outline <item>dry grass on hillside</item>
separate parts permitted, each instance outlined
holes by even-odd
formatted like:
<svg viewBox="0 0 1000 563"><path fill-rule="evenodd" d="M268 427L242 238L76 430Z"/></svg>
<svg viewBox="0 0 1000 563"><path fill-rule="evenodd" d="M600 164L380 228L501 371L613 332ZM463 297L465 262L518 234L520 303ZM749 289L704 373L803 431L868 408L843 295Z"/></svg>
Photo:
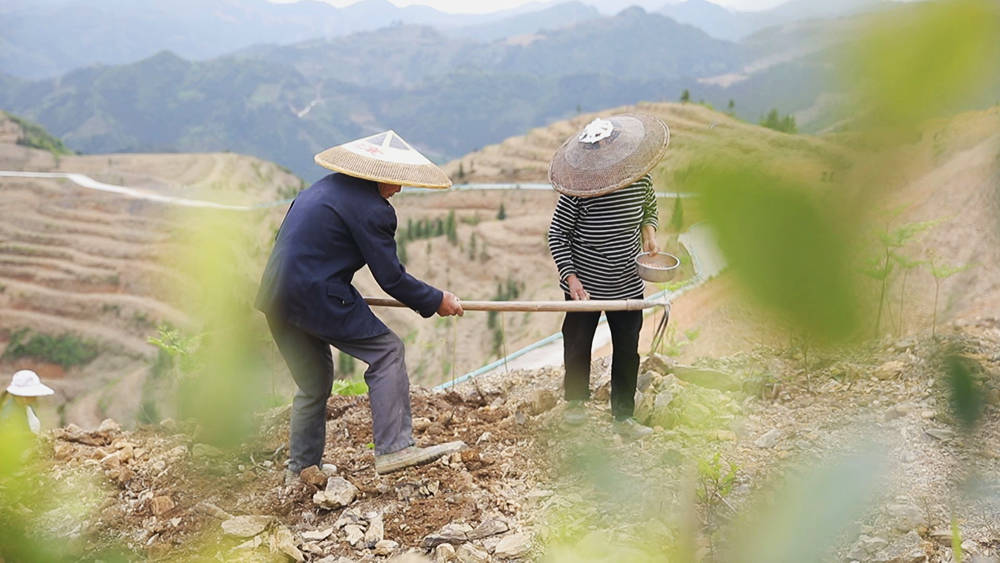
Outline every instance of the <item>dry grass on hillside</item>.
<svg viewBox="0 0 1000 563"><path fill-rule="evenodd" d="M593 119L620 113L643 112L657 116L670 127L671 143L666 157L653 173L656 186L659 191L684 191L684 186L677 183L674 174L696 161L724 161L728 159L749 159L780 164L782 170L799 174L807 181L818 181L826 169L825 157L847 154L847 149L818 137L788 135L747 123L697 104L661 103L641 103L581 115L543 127L534 129L522 136L510 138L497 145L491 145L447 164L444 169L458 182L546 182L549 161L561 144ZM464 175L459 174L460 165Z"/></svg>

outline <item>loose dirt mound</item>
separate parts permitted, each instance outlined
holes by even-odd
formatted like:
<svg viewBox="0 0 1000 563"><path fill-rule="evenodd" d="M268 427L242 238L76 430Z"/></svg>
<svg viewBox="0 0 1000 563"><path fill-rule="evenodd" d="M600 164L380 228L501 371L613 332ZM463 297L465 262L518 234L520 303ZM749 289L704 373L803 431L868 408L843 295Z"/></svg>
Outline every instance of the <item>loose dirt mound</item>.
<svg viewBox="0 0 1000 563"><path fill-rule="evenodd" d="M334 528L343 511L321 509L312 500L319 488L300 482L285 487L283 480L288 409L280 409L261 419L266 430L262 440L231 454L191 441L189 435L163 432L173 424L128 433L107 420L98 431L86 433L75 427L55 431L52 454L60 472L99 471L113 484L103 508L85 532L138 551L181 557L204 552L206 546L233 546L245 540L225 537L219 524L234 515L262 515L291 530L298 538L305 532ZM496 395L417 392L413 399L417 443L433 443L463 439L471 448L425 467L379 477L374 471L367 397L332 397L328 404L326 461L337 466L330 474L347 479L360 493L349 509L362 516L376 511L384 521L384 536L406 547L419 547L426 536L457 520L475 526L490 519L502 522L503 532L521 527L521 502L536 477L526 446L537 430ZM298 543L307 553L354 556L360 553L335 535L329 539Z"/></svg>
<svg viewBox="0 0 1000 563"><path fill-rule="evenodd" d="M635 560L655 559L685 543L698 560L726 560L726 549L742 547L729 532L738 515L747 514L760 499L780 495L784 483L857 452L865 440L874 440L886 454L886 470L869 476L877 493L865 502L858 524L816 532L835 535L825 559L950 561L950 519L957 516L966 554L996 556L1000 547L1000 499L991 491L1000 468L996 452L1000 446L1000 320L988 320L946 328L946 340L912 339L869 350L820 355L807 365L790 350L756 349L691 369L657 356L644 361L636 415L654 426L654 434L637 442L622 438L609 421L607 360L594 362L594 397L585 426L575 429L563 425L559 370L493 374L443 393L415 392L413 403L417 441L426 444L461 439L473 447L430 465L380 477L373 472L368 404L364 397L332 397L328 404L326 464L326 474L316 471L317 486L282 482L288 409L276 410L261 418L262 438L228 454L193 440L198 430L170 423L129 433L108 420L94 433L71 427L52 432L50 477L97 476L108 485L93 502L95 515L75 524L75 532L95 550L118 544L139 556L168 559L301 557L307 561L372 560L413 551L447 559L453 551L485 561L539 557L543 553ZM987 401L983 421L972 433L965 434L950 411L947 386L936 355L941 342L949 342L976 366L975 379ZM326 479L355 486L357 497L338 508L320 508L313 498ZM71 528L72 516L55 509L44 516L52 530ZM722 487L710 469L714 455L722 477L732 468L731 485ZM695 493L703 490L719 496L710 503ZM820 491L819 498L831 503L836 492ZM810 507L810 514L824 514L823 502ZM769 529L764 515L757 531Z"/></svg>

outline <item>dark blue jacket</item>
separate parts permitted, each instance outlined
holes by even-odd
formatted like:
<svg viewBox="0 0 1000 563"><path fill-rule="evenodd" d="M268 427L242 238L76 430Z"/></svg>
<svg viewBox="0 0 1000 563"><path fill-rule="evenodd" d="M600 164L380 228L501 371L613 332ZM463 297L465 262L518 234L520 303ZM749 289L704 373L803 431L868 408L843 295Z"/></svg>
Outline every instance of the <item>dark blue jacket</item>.
<svg viewBox="0 0 1000 563"><path fill-rule="evenodd" d="M398 260L394 238L397 224L394 208L380 194L376 183L338 173L327 176L299 194L288 211L278 233L275 245L263 274L256 302L258 309L314 335L330 340L353 340L385 334L390 331L374 314L351 283L354 274L366 264L383 290L425 317L430 317L438 310L443 297L442 292L408 274Z"/></svg>

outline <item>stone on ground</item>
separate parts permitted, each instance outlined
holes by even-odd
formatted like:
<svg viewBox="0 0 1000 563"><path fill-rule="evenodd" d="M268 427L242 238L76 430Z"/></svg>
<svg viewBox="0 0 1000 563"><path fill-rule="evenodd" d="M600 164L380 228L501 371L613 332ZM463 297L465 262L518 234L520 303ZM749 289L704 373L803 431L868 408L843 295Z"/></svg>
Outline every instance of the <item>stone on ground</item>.
<svg viewBox="0 0 1000 563"><path fill-rule="evenodd" d="M426 548L433 548L443 543L460 544L467 542L469 539L468 534L474 530L470 525L463 523L452 522L443 527L439 530L424 537L422 545Z"/></svg>
<svg viewBox="0 0 1000 563"><path fill-rule="evenodd" d="M512 534L502 538L496 547L494 553L496 557L507 558L516 558L524 556L530 550L531 544L530 537L525 534Z"/></svg>
<svg viewBox="0 0 1000 563"><path fill-rule="evenodd" d="M341 477L332 477L327 481L325 490L317 492L313 497L313 502L320 507L331 510L350 505L356 497L359 491L352 483Z"/></svg>
<svg viewBox="0 0 1000 563"><path fill-rule="evenodd" d="M239 516L222 522L221 527L226 535L245 538L250 538L263 532L269 526L273 518L269 516L253 515L246 516Z"/></svg>

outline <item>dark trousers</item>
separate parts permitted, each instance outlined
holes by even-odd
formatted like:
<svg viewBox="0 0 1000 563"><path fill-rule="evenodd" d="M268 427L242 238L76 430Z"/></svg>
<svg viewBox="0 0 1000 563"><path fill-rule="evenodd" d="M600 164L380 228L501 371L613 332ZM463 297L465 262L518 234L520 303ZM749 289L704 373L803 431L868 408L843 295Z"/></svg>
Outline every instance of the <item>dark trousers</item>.
<svg viewBox="0 0 1000 563"><path fill-rule="evenodd" d="M394 332L369 338L346 341L327 341L275 318L268 317L269 328L298 388L292 405L290 439L290 469L297 472L311 465L321 465L325 445L326 425L326 404L331 392L334 372L330 345L370 365L364 376L368 386L376 455L394 452L413 445L411 411L408 376L406 370L403 343Z"/></svg>
<svg viewBox="0 0 1000 563"><path fill-rule="evenodd" d="M611 403L612 413L616 419L622 420L633 416L639 362L638 345L643 319L641 310L605 312L611 333L613 350L611 372ZM587 400L590 396L590 371L593 340L600 316L600 312L571 312L566 314L562 328L564 343L564 363L565 367L564 386L566 400Z"/></svg>

